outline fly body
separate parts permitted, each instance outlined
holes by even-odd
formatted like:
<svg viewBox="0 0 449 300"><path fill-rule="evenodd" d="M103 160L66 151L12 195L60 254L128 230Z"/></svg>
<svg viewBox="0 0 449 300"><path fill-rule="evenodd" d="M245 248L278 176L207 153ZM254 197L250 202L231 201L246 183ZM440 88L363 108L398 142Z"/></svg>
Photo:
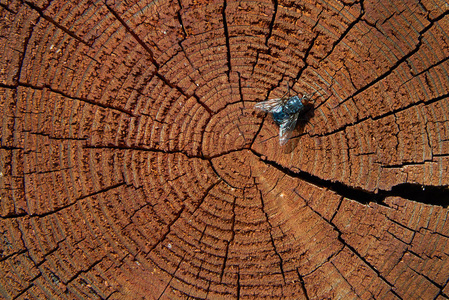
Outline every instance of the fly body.
<svg viewBox="0 0 449 300"><path fill-rule="evenodd" d="M290 98L282 105L281 105L277 111L272 111L272 115L275 122L279 125L281 125L284 120L289 117L292 117L297 114L299 116L300 113L304 110L305 106L308 103L304 103L307 101L306 97L299 98L298 96L294 96Z"/></svg>
<svg viewBox="0 0 449 300"><path fill-rule="evenodd" d="M280 129L279 138L279 142L281 146L286 144L292 132L295 128L300 115L305 112L305 108L308 104L309 98L307 95L303 95L301 98L297 95L290 97L285 95L280 98L271 99L264 101L260 102L255 105L255 109L270 113L271 113L274 121L279 125ZM289 87L287 92L289 94Z"/></svg>

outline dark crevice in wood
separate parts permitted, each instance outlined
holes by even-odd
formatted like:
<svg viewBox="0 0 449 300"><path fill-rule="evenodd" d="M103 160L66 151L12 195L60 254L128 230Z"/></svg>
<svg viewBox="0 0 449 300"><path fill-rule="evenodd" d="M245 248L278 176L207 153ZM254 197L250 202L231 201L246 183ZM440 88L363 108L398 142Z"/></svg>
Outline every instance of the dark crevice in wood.
<svg viewBox="0 0 449 300"><path fill-rule="evenodd" d="M228 69L226 73L227 73L228 81L230 81L230 72L232 71L231 58L230 39L228 28L227 20L226 17L226 13L227 1L225 0L223 2L222 12L223 26L226 44L227 51L226 56L227 54L227 65Z"/></svg>
<svg viewBox="0 0 449 300"><path fill-rule="evenodd" d="M211 159L210 162L210 166L215 174L219 180L223 182L230 187L236 189L243 189L239 187L237 187L233 185L227 181L221 176L219 174L212 160L214 159Z"/></svg>
<svg viewBox="0 0 449 300"><path fill-rule="evenodd" d="M341 196L337 207L332 215L332 217L331 217L329 222L332 223L335 217L340 210L341 206L343 202L344 198L345 197Z"/></svg>
<svg viewBox="0 0 449 300"><path fill-rule="evenodd" d="M268 42L272 35L272 34L274 27L275 20L277 15L278 7L278 0L272 0L273 4L273 12L271 20L269 26L269 31L267 35L266 34L265 45L269 50Z"/></svg>
<svg viewBox="0 0 449 300"><path fill-rule="evenodd" d="M373 192L350 186L341 182L323 179L315 175L299 170L292 170L281 165L274 161L272 161L262 157L262 154L250 149L262 161L284 173L292 177L299 178L316 186L330 190L346 198L354 200L362 204L368 204L372 202L385 206L387 206L384 202L385 198L393 196L397 196L406 199L432 205L439 205L445 207L449 207L449 189L445 186L424 186L419 184L409 183L404 183L393 186L391 191L381 190L377 190L377 192Z"/></svg>
<svg viewBox="0 0 449 300"><path fill-rule="evenodd" d="M131 35L147 53L150 60L157 69L161 68L160 67L160 66L156 60L155 60L153 51L149 48L147 44L132 30L126 22L127 21L123 20L115 10L105 2L104 3L104 4L108 10L124 27L127 32L131 34Z"/></svg>
<svg viewBox="0 0 449 300"><path fill-rule="evenodd" d="M165 84L171 88L176 90L183 96L188 99L192 97L210 114L208 115L213 115L212 110L204 103L199 99L197 95L193 94L191 95L186 93L182 88L175 84L171 82L163 75L159 73L160 66L158 62L155 60L153 51L149 47L128 25L125 20L122 19L115 10L112 9L108 4L104 3L108 10L124 27L126 31L130 33L133 37L142 47L148 54L150 60L156 69L152 74L159 79Z"/></svg>
<svg viewBox="0 0 449 300"><path fill-rule="evenodd" d="M332 46L328 53L321 59L320 58L320 63L328 57L334 50L337 45L341 43L341 42L348 34L355 25L360 22L365 13L364 2L363 0L362 0L359 2L361 7L360 9L360 13L354 21L350 23L343 33L340 36L332 45Z"/></svg>
<svg viewBox="0 0 449 300"><path fill-rule="evenodd" d="M444 13L433 19L429 19L430 23L419 32L418 41L413 49L399 59L386 71L382 74L377 77L367 84L360 88L337 105L337 107L342 105L342 104L358 95L382 80L394 72L401 64L405 62L416 53L418 52L423 42L423 38L424 34L432 28L434 24L449 14L449 11L444 12Z"/></svg>
<svg viewBox="0 0 449 300"><path fill-rule="evenodd" d="M178 22L179 22L182 29L184 35L184 39L188 36L187 31L186 33L185 27L183 23L181 13L182 7L181 0L178 0L179 11L178 9L177 14ZM181 45L181 41L179 44Z"/></svg>
<svg viewBox="0 0 449 300"><path fill-rule="evenodd" d="M449 93L444 94L431 99L426 100L422 100L415 102L409 104L403 107L395 109L374 117L370 116L365 117L360 119L355 122L350 123L346 124L341 127L337 128L334 130L321 134L309 134L310 137L318 136L322 137L327 136L343 131L347 128L351 126L357 125L366 121L369 120L375 121L395 114L406 110L411 108L422 104L426 106L442 100L449 97Z"/></svg>
<svg viewBox="0 0 449 300"><path fill-rule="evenodd" d="M24 150L24 148L12 146L0 146L0 149L11 151L14 150Z"/></svg>
<svg viewBox="0 0 449 300"><path fill-rule="evenodd" d="M348 249L356 256L367 266L373 271L375 272L377 276L391 288L391 292L400 299L402 299L393 289L394 285L389 282L381 273L381 272L377 269L351 245L343 238L343 232L331 221L329 221L325 218L318 212L306 203L307 206L318 215L335 230L338 234L337 240L344 246L337 252L330 257L326 260L332 263L332 258L337 256L345 247ZM341 276L346 282L346 279L342 274ZM334 265L338 272L338 268ZM347 282L351 287L353 287Z"/></svg>
<svg viewBox="0 0 449 300"><path fill-rule="evenodd" d="M107 109L110 109L115 110L133 117L137 117L130 111L122 108L107 104L97 102L93 100L85 98L72 96L62 91L55 89L48 85L39 86L35 86L27 83L21 82L19 82L19 86L25 87L33 89L42 91L47 90L71 100L76 100Z"/></svg>
<svg viewBox="0 0 449 300"><path fill-rule="evenodd" d="M303 292L306 299L306 300L310 300L305 284L304 278L303 277L300 273L298 269L296 269L297 274L301 285L301 289Z"/></svg>
<svg viewBox="0 0 449 300"><path fill-rule="evenodd" d="M238 198L234 197L234 199L232 209L232 214L233 212L231 223L231 236L229 240L227 242L226 240L225 253L223 260L223 263L221 268L220 279L220 283L221 283L225 272L226 264L229 254L229 248L232 243L233 243L235 236L235 229L234 231L235 223L236 212L235 214L236 199Z"/></svg>
<svg viewBox="0 0 449 300"><path fill-rule="evenodd" d="M14 297L12 298L13 300L18 299L22 299L22 295L24 294L33 287L35 286L35 283L33 282L31 282L28 286L21 291ZM39 278L39 277L43 275L40 272L37 277L32 280L34 281ZM29 298L24 298L27 299Z"/></svg>
<svg viewBox="0 0 449 300"><path fill-rule="evenodd" d="M270 30L269 31L265 38L265 44L266 50L262 51L264 53L270 54L271 53L271 49L268 44L270 38L271 38L274 27L275 22L278 10L278 1L276 0L272 0L273 2L273 13L272 18L270 22L268 30ZM251 71L251 76L255 75L254 74L255 69L258 64L260 53L261 51L256 50L256 56L254 64Z"/></svg>
<svg viewBox="0 0 449 300"><path fill-rule="evenodd" d="M74 205L79 201L99 194L104 193L110 190L117 188L126 184L125 182L121 182L107 187L100 190L83 196L76 199L72 202L70 203L56 208L51 211L46 212L42 213L31 214L28 216L41 218L43 217L54 214L61 211Z"/></svg>
<svg viewBox="0 0 449 300"><path fill-rule="evenodd" d="M35 5L35 4L28 1L24 1L24 3L37 12L41 17L73 38L78 41L89 47L91 46L90 44L78 36L73 32L60 24L50 17L44 14L43 10Z"/></svg>
<svg viewBox="0 0 449 300"><path fill-rule="evenodd" d="M221 182L221 180L218 180L213 183L206 189L204 193L199 200L193 211L192 210L191 215L195 215L196 212L200 207L204 201L205 199L209 194L211 190ZM204 236L207 225L206 226L203 231L201 236L200 239Z"/></svg>
<svg viewBox="0 0 449 300"><path fill-rule="evenodd" d="M49 134L38 132L29 132L29 134L34 135L36 135L48 138L50 140L70 141L86 141L89 139L87 138L66 137L61 137L53 136ZM24 132L26 132L25 130Z"/></svg>
<svg viewBox="0 0 449 300"><path fill-rule="evenodd" d="M6 4L0 3L0 7L1 7L7 11L12 14L16 14L18 13L9 8Z"/></svg>
<svg viewBox="0 0 449 300"><path fill-rule="evenodd" d="M10 85L2 83L0 83L0 88L11 89L15 90L16 88L17 90L18 84L16 85Z"/></svg>
<svg viewBox="0 0 449 300"><path fill-rule="evenodd" d="M255 134L250 144L248 149L251 149L253 147L254 143L255 142L263 127L263 123L264 124L266 118L264 117L259 125L258 129Z"/></svg>
<svg viewBox="0 0 449 300"><path fill-rule="evenodd" d="M22 249L22 250L8 254L8 255L3 256L2 252L0 250L0 262L7 260L12 257L21 255L28 252L28 249ZM7 245L9 247L11 247L11 244ZM5 233L0 233L0 234L4 234Z"/></svg>
<svg viewBox="0 0 449 300"><path fill-rule="evenodd" d="M449 188L445 186L426 186L418 184L408 183L403 183L393 186L391 192L381 191L383 192L379 192L385 196L382 197L393 196L398 196L406 199L415 201L426 204L434 205L438 205L444 207L449 207Z"/></svg>
<svg viewBox="0 0 449 300"><path fill-rule="evenodd" d="M341 277L345 283L350 287L350 291L355 295L357 296L357 299L362 299L358 293L356 291L353 286L344 275L345 274L342 274L339 268L331 261L330 262L330 263L334 268L339 275L340 279Z"/></svg>
<svg viewBox="0 0 449 300"><path fill-rule="evenodd" d="M78 270L78 271L65 282L62 282L66 285L70 284L73 281L78 278L81 274L86 273L92 270L96 266L103 261L103 259L107 258L107 256L104 256L96 260L85 269Z"/></svg>
<svg viewBox="0 0 449 300"><path fill-rule="evenodd" d="M237 287L236 296L237 300L241 299L240 298L241 289L240 278L240 269L238 265L237 267Z"/></svg>
<svg viewBox="0 0 449 300"><path fill-rule="evenodd" d="M319 35L317 32L310 42L309 45L304 54L304 56L302 59L304 63L304 67L301 68L297 74L295 81L298 81L305 70L309 65L307 61L307 60L314 45ZM318 20L317 23L315 24L318 24Z"/></svg>
<svg viewBox="0 0 449 300"><path fill-rule="evenodd" d="M280 272L283 278L284 284L286 283L286 279L284 271L284 264L282 256L280 254L277 249L273 236L272 232L273 226L270 221L269 219L269 215L265 208L265 203L262 192L259 188L259 195L261 203L261 209L265 216L265 219L269 226L269 230L270 240L275 254L278 258L279 260L279 264Z"/></svg>
<svg viewBox="0 0 449 300"><path fill-rule="evenodd" d="M152 252L155 248L163 242L171 231L172 226L179 220L185 208L185 205L182 205L179 211L174 215L173 220L172 220L167 224L167 228L165 232L159 240L150 247L147 253L147 254Z"/></svg>
<svg viewBox="0 0 449 300"><path fill-rule="evenodd" d="M13 219L14 219L27 216L28 214L25 212L15 213L17 212L11 212L4 215L5 216L0 216L0 220Z"/></svg>
<svg viewBox="0 0 449 300"><path fill-rule="evenodd" d="M185 254L180 260L176 267L176 268L172 274L171 273L171 277L169 281L166 285L161 293L157 299L159 300L160 299L163 297L167 289L168 288L169 288L172 281L175 277L175 275L185 258Z"/></svg>
<svg viewBox="0 0 449 300"><path fill-rule="evenodd" d="M243 96L242 85L241 80L241 76L240 72L236 72L238 76L238 90L239 92L240 100L243 104L244 100L242 99L244 98Z"/></svg>

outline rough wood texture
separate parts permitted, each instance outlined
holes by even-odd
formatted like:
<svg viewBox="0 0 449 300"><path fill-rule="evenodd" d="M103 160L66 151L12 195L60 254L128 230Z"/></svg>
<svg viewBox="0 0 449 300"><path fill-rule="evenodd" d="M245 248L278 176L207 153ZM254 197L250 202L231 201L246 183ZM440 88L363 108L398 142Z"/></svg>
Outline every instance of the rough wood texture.
<svg viewBox="0 0 449 300"><path fill-rule="evenodd" d="M449 73L449 5L443 1L390 1L386 0L336 1L164 1L119 1L5 0L0 3L0 107L1 111L0 150L0 296L6 299L355 299L449 299ZM254 103L284 94L288 85L298 94L317 92L313 109L285 147L278 146L278 129L270 117L253 111Z"/></svg>

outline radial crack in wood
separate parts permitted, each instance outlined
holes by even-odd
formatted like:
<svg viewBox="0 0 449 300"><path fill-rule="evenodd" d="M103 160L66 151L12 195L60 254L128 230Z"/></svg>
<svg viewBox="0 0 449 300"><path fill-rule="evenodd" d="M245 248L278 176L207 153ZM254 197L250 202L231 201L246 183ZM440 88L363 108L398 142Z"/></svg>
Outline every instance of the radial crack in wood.
<svg viewBox="0 0 449 300"><path fill-rule="evenodd" d="M449 175L449 9L445 1L296 1L292 0L220 1L114 1L11 0L0 3L0 299L391 299L449 299ZM279 128L270 115L253 110L259 101L283 97L288 91L292 95L311 95L311 108L303 112L286 146L279 146Z"/></svg>

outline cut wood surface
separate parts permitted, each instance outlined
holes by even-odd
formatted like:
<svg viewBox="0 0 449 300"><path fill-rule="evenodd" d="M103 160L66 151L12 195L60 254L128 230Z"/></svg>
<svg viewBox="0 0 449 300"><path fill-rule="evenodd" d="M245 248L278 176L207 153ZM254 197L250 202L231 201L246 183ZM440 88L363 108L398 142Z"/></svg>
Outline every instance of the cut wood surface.
<svg viewBox="0 0 449 300"><path fill-rule="evenodd" d="M0 5L0 298L13 299L449 299L449 3L437 0L407 1L370 0L350 1L298 1L106 0L92 1L4 0ZM279 146L279 129L270 115L253 110L256 102L281 97L290 86L291 95L313 94L313 106L302 118L286 146Z"/></svg>

